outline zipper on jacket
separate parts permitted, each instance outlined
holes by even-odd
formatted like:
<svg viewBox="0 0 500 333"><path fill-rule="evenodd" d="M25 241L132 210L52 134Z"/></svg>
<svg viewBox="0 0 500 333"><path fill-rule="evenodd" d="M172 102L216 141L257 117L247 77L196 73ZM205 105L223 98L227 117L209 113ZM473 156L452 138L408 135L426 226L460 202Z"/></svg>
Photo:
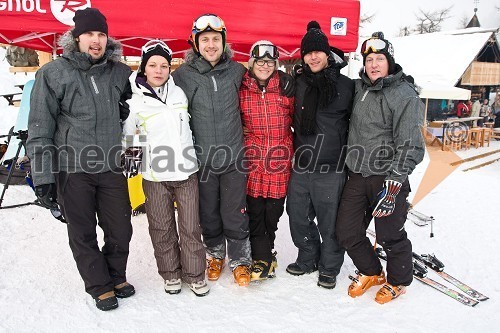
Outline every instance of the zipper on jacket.
<svg viewBox="0 0 500 333"><path fill-rule="evenodd" d="M366 90L365 93L364 93L362 98L361 101L364 101L365 99L365 98L369 92L370 91Z"/></svg>
<svg viewBox="0 0 500 333"><path fill-rule="evenodd" d="M179 113L180 125L180 134L182 137L182 121L183 123L182 115L183 114Z"/></svg>
<svg viewBox="0 0 500 333"><path fill-rule="evenodd" d="M211 76L214 86L214 91L217 92L218 90L216 81L214 76Z"/></svg>
<svg viewBox="0 0 500 333"><path fill-rule="evenodd" d="M383 101L381 97L380 102L380 109L382 117L382 118L384 125L386 125L386 121L383 110Z"/></svg>
<svg viewBox="0 0 500 333"><path fill-rule="evenodd" d="M94 90L97 96L98 93L99 95L99 91L95 81L94 76L92 76L90 77L91 81L91 82L93 86Z"/></svg>
<svg viewBox="0 0 500 333"><path fill-rule="evenodd" d="M270 120L268 118L267 107L265 97L265 92L266 94L265 86L262 91L262 98L264 105L264 112L266 119L266 129L267 137L266 154L264 157L264 161L268 160L267 159L270 147L270 134L271 134L269 130L269 122ZM267 164L266 162L265 166Z"/></svg>

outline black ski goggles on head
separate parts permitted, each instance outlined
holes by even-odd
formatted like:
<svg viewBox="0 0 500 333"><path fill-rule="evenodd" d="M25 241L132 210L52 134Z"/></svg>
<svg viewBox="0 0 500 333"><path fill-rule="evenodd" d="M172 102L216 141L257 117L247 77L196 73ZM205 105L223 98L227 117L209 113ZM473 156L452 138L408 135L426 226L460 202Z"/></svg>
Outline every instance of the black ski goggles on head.
<svg viewBox="0 0 500 333"><path fill-rule="evenodd" d="M382 39L376 38L371 38L364 41L361 47L361 53L366 55L367 54L372 52L375 53L379 53L386 52L393 56L393 49L391 44L386 41Z"/></svg>
<svg viewBox="0 0 500 333"><path fill-rule="evenodd" d="M266 56L270 58L271 59L278 59L279 55L279 51L275 45L265 44L259 44L254 47L251 52L251 58L260 59L265 57Z"/></svg>

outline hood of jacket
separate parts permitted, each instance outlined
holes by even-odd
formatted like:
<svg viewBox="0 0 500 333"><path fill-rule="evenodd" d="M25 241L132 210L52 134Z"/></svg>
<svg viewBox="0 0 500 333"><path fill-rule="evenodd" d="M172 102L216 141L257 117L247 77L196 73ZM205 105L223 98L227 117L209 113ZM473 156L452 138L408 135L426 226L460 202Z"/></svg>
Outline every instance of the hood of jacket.
<svg viewBox="0 0 500 333"><path fill-rule="evenodd" d="M96 64L92 62L91 57L89 54L79 51L77 43L70 30L59 37L58 44L63 50L62 56L68 59L73 62L76 66L84 70L86 70ZM121 43L114 39L109 36L106 45L106 50L102 59L97 63L103 63L108 61L112 61L117 62L121 61L122 53L122 48Z"/></svg>
<svg viewBox="0 0 500 333"><path fill-rule="evenodd" d="M130 76L129 81L130 81L131 87L133 94L137 94L143 97L149 97L159 101L159 102L164 103L163 101L165 101L169 92L175 87L175 83L173 77L170 75L164 86L164 88L161 96L158 96L152 87L146 82L146 78L142 76L138 76L138 72L134 71Z"/></svg>
<svg viewBox="0 0 500 333"><path fill-rule="evenodd" d="M373 89L378 90L382 88L383 87L389 86L393 83L402 79L404 74L402 68L399 64L396 64L396 68L394 73L378 79L374 82L372 83L365 71L364 67L360 70L359 75L361 79L364 84L370 87L373 87Z"/></svg>
<svg viewBox="0 0 500 333"><path fill-rule="evenodd" d="M242 83L242 89L247 89L253 93L261 93L262 91L259 86L257 79L247 70L243 78ZM279 76L277 68L267 80L267 84L264 90L269 93L280 93L279 80Z"/></svg>
<svg viewBox="0 0 500 333"><path fill-rule="evenodd" d="M184 61L190 66L197 69L201 74L207 73L213 69L212 65L199 54L192 49L189 49L185 54ZM215 67L217 67L228 62L228 60L232 59L234 53L233 52L229 44L226 44L225 50L221 56L220 60Z"/></svg>

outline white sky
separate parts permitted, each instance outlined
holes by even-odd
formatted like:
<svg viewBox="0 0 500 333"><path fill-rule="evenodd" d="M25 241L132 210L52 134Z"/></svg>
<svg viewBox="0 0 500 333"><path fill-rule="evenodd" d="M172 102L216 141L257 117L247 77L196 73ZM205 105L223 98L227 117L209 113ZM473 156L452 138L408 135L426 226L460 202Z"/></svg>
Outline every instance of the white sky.
<svg viewBox="0 0 500 333"><path fill-rule="evenodd" d="M361 36L371 35L372 31L383 31L387 38L396 36L399 32L399 29L404 26L415 26L417 22L416 16L421 8L424 11L436 11L453 6L450 13L450 18L445 21L442 26L442 30L454 30L459 28L461 20L465 15L469 21L474 13L475 4L473 0L382 0L378 1L370 0L360 0L361 6L361 14L375 14L374 19L361 30ZM494 7L500 8L500 0L480 0L477 6L478 10L477 15L482 28L492 28L500 26L500 11Z"/></svg>

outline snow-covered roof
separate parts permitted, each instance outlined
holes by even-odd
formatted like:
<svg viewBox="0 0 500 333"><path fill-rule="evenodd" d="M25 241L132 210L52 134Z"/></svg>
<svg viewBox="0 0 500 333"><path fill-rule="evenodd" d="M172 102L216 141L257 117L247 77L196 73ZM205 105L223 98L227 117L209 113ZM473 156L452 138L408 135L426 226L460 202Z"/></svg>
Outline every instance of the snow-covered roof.
<svg viewBox="0 0 500 333"><path fill-rule="evenodd" d="M391 41L394 47L395 53L395 60L403 67L404 72L413 76L417 84L422 85L429 82L446 86L455 86L458 82L465 71L481 50L488 40L493 31L486 31L479 29L475 32L461 30L467 33L454 32L425 34L394 38Z"/></svg>
<svg viewBox="0 0 500 333"><path fill-rule="evenodd" d="M424 87L430 84L446 87L452 87L456 85L465 71L481 50L491 35L496 30L492 29L471 28L467 29L407 36L388 39L394 45L395 60L402 66L405 73L414 77L416 83L420 86ZM362 66L362 58L359 52L361 45L366 38L360 38L357 55L349 60L351 68L348 69L347 75L353 78L357 78L359 70Z"/></svg>

